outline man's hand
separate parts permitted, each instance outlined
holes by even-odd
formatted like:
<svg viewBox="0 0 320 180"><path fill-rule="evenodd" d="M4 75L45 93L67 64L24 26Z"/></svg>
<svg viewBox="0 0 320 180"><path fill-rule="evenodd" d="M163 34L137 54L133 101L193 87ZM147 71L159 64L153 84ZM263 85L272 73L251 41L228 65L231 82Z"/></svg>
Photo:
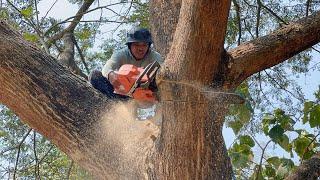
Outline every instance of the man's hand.
<svg viewBox="0 0 320 180"><path fill-rule="evenodd" d="M115 72L111 71L108 75L108 79L109 81L113 86L113 87L118 89L121 84L119 81L118 76Z"/></svg>

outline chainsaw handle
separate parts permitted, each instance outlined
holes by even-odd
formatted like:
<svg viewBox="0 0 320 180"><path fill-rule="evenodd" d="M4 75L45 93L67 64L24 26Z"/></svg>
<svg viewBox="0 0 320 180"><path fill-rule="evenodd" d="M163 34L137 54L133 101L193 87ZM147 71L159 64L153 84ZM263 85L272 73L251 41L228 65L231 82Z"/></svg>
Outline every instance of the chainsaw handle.
<svg viewBox="0 0 320 180"><path fill-rule="evenodd" d="M123 83L121 82L125 81L123 79L123 77L122 77L116 73L112 71L112 73L111 71L108 75L109 82L112 84L113 88L118 90L119 91L123 91L124 89Z"/></svg>
<svg viewBox="0 0 320 180"><path fill-rule="evenodd" d="M114 82L118 79L117 75L118 76L114 71L111 71L108 75L108 79L111 84L113 84L113 82Z"/></svg>

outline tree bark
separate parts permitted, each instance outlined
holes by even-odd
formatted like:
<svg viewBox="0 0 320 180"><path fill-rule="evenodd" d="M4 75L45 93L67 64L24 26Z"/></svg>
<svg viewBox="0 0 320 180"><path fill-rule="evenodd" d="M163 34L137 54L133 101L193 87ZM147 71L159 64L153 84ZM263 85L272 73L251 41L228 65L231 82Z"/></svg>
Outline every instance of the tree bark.
<svg viewBox="0 0 320 180"><path fill-rule="evenodd" d="M153 142L153 137L158 136L155 132L159 130L147 122L136 122L131 118L130 108L119 103L114 102L107 99L100 93L96 91L85 81L76 76L61 65L56 60L40 50L35 46L25 41L22 36L13 31L4 22L0 22L0 29L0 102L6 105L12 110L26 123L43 135L49 139L76 162L100 179L139 179L144 178L146 170L145 159L152 148Z"/></svg>
<svg viewBox="0 0 320 180"><path fill-rule="evenodd" d="M316 180L320 175L320 153L318 153L308 160L304 161L299 167L286 178L286 180L303 180L301 179Z"/></svg>
<svg viewBox="0 0 320 180"><path fill-rule="evenodd" d="M228 63L228 69L226 75L227 78L224 83L224 86L229 87L236 87L245 79L253 74L278 64L306 49L311 47L320 41L320 12L316 12L316 13L285 26L267 35L242 44L239 46L229 51L230 59Z"/></svg>
<svg viewBox="0 0 320 180"><path fill-rule="evenodd" d="M68 33L64 34L63 38L64 46L63 50L59 56L58 59L61 64L68 68L74 73L86 79L87 79L87 77L81 70L77 65L75 61L75 50L74 52L75 45L75 41L74 37L73 32L72 33Z"/></svg>
<svg viewBox="0 0 320 180"><path fill-rule="evenodd" d="M160 54L165 58L167 54L168 54L172 43L173 37L178 21L180 10L181 4L181 0L173 0L169 1L161 0L150 0L149 3L149 10L152 15L150 18L151 34L152 32L155 47Z"/></svg>
<svg viewBox="0 0 320 180"><path fill-rule="evenodd" d="M224 51L223 46L229 9L230 5L230 1L207 1L201 0L195 1L187 0L182 2L179 20L173 38L173 42L170 51L162 68L161 74L158 79L161 95L161 100L163 107L163 121L161 134L158 144L158 153L157 159L161 159L155 168L156 176L162 179L231 179L232 175L232 170L230 161L227 154L222 135L222 129L226 107L224 106L216 106L215 102L211 102L203 92L205 88L210 86L219 68L220 61ZM156 35L169 32L166 38L170 39L173 28L164 26L156 29ZM173 2L157 1L157 7L166 7L171 6ZM151 24L164 24L169 23L161 18L156 17ZM166 44L157 44L157 47L162 47L170 45L170 41L161 41ZM165 17L176 13L166 11ZM175 19L175 17L170 17L170 19Z"/></svg>

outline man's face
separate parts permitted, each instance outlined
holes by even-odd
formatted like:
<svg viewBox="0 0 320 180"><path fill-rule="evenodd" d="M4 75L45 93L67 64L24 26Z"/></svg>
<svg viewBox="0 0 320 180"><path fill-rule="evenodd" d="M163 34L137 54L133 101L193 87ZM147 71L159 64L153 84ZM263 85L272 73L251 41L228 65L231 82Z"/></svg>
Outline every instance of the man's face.
<svg viewBox="0 0 320 180"><path fill-rule="evenodd" d="M149 47L149 44L144 42L133 42L135 43L131 43L131 52L134 57L138 60L139 60L143 59L147 52Z"/></svg>

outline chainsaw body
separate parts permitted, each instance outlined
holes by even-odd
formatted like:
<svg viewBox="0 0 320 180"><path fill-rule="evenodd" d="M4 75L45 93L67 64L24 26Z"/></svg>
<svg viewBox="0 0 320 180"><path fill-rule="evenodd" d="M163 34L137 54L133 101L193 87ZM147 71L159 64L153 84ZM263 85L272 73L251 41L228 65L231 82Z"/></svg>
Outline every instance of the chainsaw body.
<svg viewBox="0 0 320 180"><path fill-rule="evenodd" d="M138 101L145 102L156 102L157 100L153 93L149 88L150 83L154 80L157 71L160 67L159 63L155 61L147 66L146 68L142 68L129 64L125 64L121 66L119 70L114 72L117 74L118 82L119 80L120 84L119 86L114 88L114 92L118 94L129 96Z"/></svg>

